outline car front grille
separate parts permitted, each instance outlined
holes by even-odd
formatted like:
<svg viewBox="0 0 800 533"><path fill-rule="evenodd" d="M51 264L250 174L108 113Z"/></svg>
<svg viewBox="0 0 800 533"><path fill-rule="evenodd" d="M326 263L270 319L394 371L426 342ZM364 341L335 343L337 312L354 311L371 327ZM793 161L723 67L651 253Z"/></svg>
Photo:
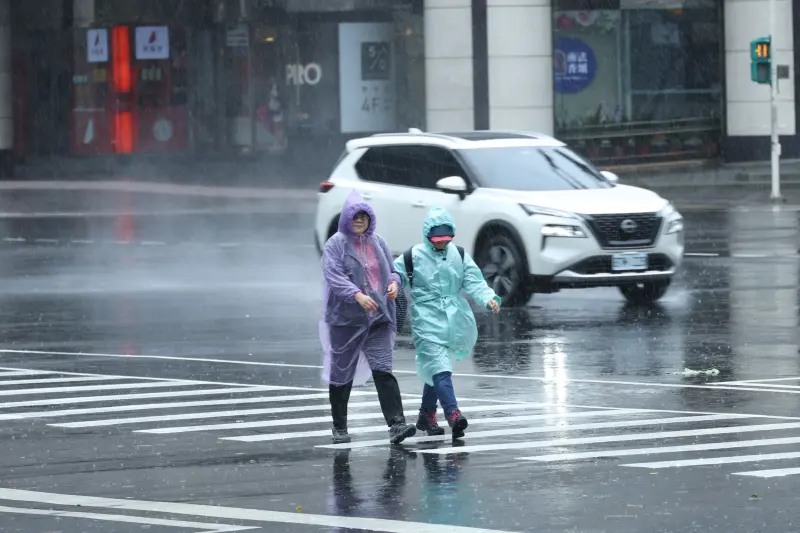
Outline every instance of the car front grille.
<svg viewBox="0 0 800 533"><path fill-rule="evenodd" d="M662 222L662 217L654 213L639 213L635 214L591 215L584 216L586 221L602 248L607 249L634 248L650 247L654 245Z"/></svg>
<svg viewBox="0 0 800 533"><path fill-rule="evenodd" d="M599 255L587 258L571 266L567 269L576 273L585 275L602 274L612 274L612 260L610 255ZM667 271L674 266L672 262L665 254L649 254L647 271Z"/></svg>

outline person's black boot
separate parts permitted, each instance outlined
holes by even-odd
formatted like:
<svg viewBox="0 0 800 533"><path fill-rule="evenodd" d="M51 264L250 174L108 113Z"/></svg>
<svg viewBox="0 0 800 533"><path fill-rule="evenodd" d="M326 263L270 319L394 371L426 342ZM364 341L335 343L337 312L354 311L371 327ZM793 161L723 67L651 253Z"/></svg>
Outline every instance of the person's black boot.
<svg viewBox="0 0 800 533"><path fill-rule="evenodd" d="M334 444L350 443L351 439L347 430L347 408L352 387L352 383L341 386L329 385L329 395L333 420L332 439Z"/></svg>
<svg viewBox="0 0 800 533"><path fill-rule="evenodd" d="M452 432L452 439L460 439L465 435L464 430L468 427L468 423L466 418L462 415L459 409L456 409L447 417L448 423L451 428Z"/></svg>
<svg viewBox="0 0 800 533"><path fill-rule="evenodd" d="M398 444L407 438L414 436L416 433L416 428L412 425L406 424L404 418L400 418L398 417L393 420L389 430L390 444Z"/></svg>
<svg viewBox="0 0 800 533"><path fill-rule="evenodd" d="M445 435L445 430L441 427L438 424L436 413L436 409L429 411L421 409L416 424L416 430L427 432L427 435L432 436Z"/></svg>

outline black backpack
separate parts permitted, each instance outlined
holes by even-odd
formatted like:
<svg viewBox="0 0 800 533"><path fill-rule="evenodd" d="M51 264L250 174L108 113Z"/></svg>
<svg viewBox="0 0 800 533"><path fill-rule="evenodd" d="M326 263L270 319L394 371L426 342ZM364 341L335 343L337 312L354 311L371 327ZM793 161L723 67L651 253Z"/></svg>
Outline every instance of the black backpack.
<svg viewBox="0 0 800 533"><path fill-rule="evenodd" d="M414 268L413 263L412 252L413 248L408 248L403 254L406 272L407 276L409 280L409 287L413 286L413 278ZM463 264L465 253L464 248L460 246L456 246L460 256Z"/></svg>

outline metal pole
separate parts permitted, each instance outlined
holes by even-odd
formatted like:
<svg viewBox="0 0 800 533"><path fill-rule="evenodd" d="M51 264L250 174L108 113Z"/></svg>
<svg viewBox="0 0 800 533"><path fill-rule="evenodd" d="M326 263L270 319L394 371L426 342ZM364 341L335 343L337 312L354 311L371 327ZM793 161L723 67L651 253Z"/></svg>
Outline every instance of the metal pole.
<svg viewBox="0 0 800 533"><path fill-rule="evenodd" d="M777 18L776 8L777 0L770 0L769 5L770 27L771 80L770 95L770 109L771 147L771 180L772 188L770 196L772 200L781 200L780 185L780 161L781 147L778 134L778 115L776 98L778 89L777 69L775 49L776 40Z"/></svg>

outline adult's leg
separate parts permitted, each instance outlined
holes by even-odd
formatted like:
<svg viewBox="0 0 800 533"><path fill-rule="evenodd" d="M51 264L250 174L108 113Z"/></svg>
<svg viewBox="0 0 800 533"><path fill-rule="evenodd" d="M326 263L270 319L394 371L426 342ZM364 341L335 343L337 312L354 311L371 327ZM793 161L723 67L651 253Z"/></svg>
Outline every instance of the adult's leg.
<svg viewBox="0 0 800 533"><path fill-rule="evenodd" d="M414 435L416 431L414 427L406 424L405 419L402 398L397 380L391 372L394 334L389 323L370 327L364 347L364 353L370 365L382 411L386 422L390 429L390 439L392 443L398 443L406 438Z"/></svg>
<svg viewBox="0 0 800 533"><path fill-rule="evenodd" d="M329 332L331 351L329 397L331 407L333 426L333 439L335 443L351 442L347 429L347 409L350 397L354 377L364 333L359 334L359 328L331 326Z"/></svg>

